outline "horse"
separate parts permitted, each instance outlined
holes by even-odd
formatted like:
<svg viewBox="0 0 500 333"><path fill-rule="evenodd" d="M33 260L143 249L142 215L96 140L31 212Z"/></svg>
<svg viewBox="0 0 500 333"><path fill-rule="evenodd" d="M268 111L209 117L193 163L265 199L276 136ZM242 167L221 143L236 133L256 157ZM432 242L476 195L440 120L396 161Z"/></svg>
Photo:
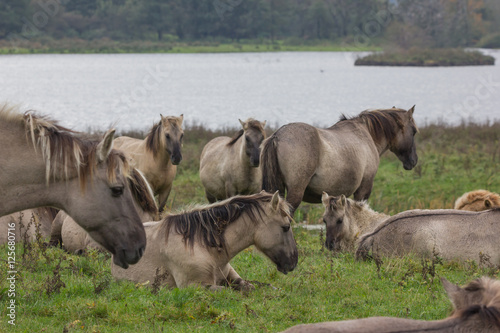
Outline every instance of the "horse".
<svg viewBox="0 0 500 333"><path fill-rule="evenodd" d="M286 274L296 267L298 259L298 253L291 227L292 218L289 213L289 205L279 197L279 193L270 194L265 192L251 195L237 196L206 206L202 206L174 215L167 215L162 221L145 223L148 245L142 259L126 271L113 263L111 269L112 275L118 280L124 279L144 284L156 282L172 287L184 288L190 285L208 286L213 290L219 290L226 282L236 289L254 289L250 283L242 279L229 263L234 256L253 244L276 264L278 271Z"/></svg>
<svg viewBox="0 0 500 333"><path fill-rule="evenodd" d="M153 189L154 194L158 196L158 206L161 212L164 210L166 202L170 193L177 169L177 165L181 162L182 158L181 150L184 133L182 128L183 118L182 113L179 117L171 116L165 117L161 115L161 120L157 123L153 125L145 139L142 140L125 136L121 136L115 139L115 147L124 151L130 159L129 163L143 173Z"/></svg>
<svg viewBox="0 0 500 333"><path fill-rule="evenodd" d="M82 254L88 249L106 250L101 245L94 241L90 235L82 228L67 214L63 211L59 211L53 220L50 231L50 239L49 246L61 246L70 253L78 254ZM158 210L151 188L147 182L142 183L136 183L138 187L144 186L137 189L137 199L134 205L140 217L142 222L156 220L158 217ZM138 170L135 177L139 177L140 173Z"/></svg>
<svg viewBox="0 0 500 333"><path fill-rule="evenodd" d="M114 255L115 264L125 268L139 260L143 253L146 243L145 232L137 212L133 207L134 197L133 189L130 185L130 168L123 153L112 149L114 129L108 130L101 141L90 140L77 136L75 132L63 127L47 117L31 112L21 113L19 107L6 105L0 106L0 206L0 216L31 208L48 206L64 210L98 242Z"/></svg>
<svg viewBox="0 0 500 333"><path fill-rule="evenodd" d="M231 197L237 194L252 194L260 192L261 175L259 167L260 161L260 146L266 136L264 129L266 122L262 122L250 118L244 122L240 121L242 128L231 138L224 136L218 137L208 142L203 149L200 160L200 175L201 181L205 189L207 199L211 203Z"/></svg>
<svg viewBox="0 0 500 333"><path fill-rule="evenodd" d="M411 210L394 215L379 225L373 232L363 235L360 239L356 254L357 259L364 259L368 257L371 249L373 256L399 256L412 253L422 257L428 257L439 256L445 260L462 262L473 260L479 263L487 257L495 265L500 265L500 237L497 231L500 229L500 208L479 212L446 209L432 210Z"/></svg>
<svg viewBox="0 0 500 333"><path fill-rule="evenodd" d="M467 192L465 193L455 201L454 209L464 210L471 211L481 211L500 207L500 195L496 193L485 190L474 190L476 191Z"/></svg>
<svg viewBox="0 0 500 333"><path fill-rule="evenodd" d="M339 197L330 196L324 191L322 197L322 202L325 208L323 216L323 221L326 226L326 237L325 246L332 251L350 251L354 252L357 239L362 235L372 230L378 225L389 217L389 215L376 212L371 209L366 201L357 201L347 198L343 194Z"/></svg>
<svg viewBox="0 0 500 333"><path fill-rule="evenodd" d="M0 231L0 244L6 244L9 240L9 235L11 241L19 242L20 241L26 241L33 242L39 237L42 239L48 238L50 235L52 221L53 221L57 213L56 209L49 207L38 207L40 208L30 209L0 217L0 226L3 231Z"/></svg>
<svg viewBox="0 0 500 333"><path fill-rule="evenodd" d="M353 333L357 332L372 333L407 332L421 333L425 332L448 333L456 332L471 333L481 332L486 333L500 332L500 281L487 277L483 277L472 281L462 288L450 282L444 278L440 280L453 306L453 312L446 319L429 321L388 317L372 317L360 319L296 325L282 332L284 333Z"/></svg>
<svg viewBox="0 0 500 333"><path fill-rule="evenodd" d="M355 200L365 200L369 198L381 156L386 150L390 150L402 161L404 169L411 170L418 162L414 137L418 130L413 118L414 106L408 111L396 108L361 112L358 116L349 119L344 116L336 124L326 129L320 129L304 123L292 123L281 127L274 134L264 141L261 156L262 189L269 192L279 191L283 197L287 191L286 198L295 211L302 201L313 203L320 203L323 190L335 196L343 194L348 197L353 193Z"/></svg>

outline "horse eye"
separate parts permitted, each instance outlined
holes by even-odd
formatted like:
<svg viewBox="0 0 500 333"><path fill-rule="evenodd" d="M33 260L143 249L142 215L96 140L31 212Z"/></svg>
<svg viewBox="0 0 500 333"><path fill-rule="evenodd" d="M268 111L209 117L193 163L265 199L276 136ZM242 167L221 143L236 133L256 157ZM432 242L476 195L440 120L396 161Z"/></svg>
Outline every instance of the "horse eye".
<svg viewBox="0 0 500 333"><path fill-rule="evenodd" d="M337 224L342 224L343 223L343 219L341 218L337 220Z"/></svg>
<svg viewBox="0 0 500 333"><path fill-rule="evenodd" d="M123 194L124 190L123 186L116 186L111 188L112 194L112 196L117 197L121 196Z"/></svg>
<svg viewBox="0 0 500 333"><path fill-rule="evenodd" d="M284 232L288 232L290 228L290 225L285 225L287 226L282 226L282 228Z"/></svg>
<svg viewBox="0 0 500 333"><path fill-rule="evenodd" d="M168 134L166 134L166 138L169 139L170 139L170 135Z"/></svg>
<svg viewBox="0 0 500 333"><path fill-rule="evenodd" d="M181 140L183 140L184 134L181 134L180 139Z"/></svg>

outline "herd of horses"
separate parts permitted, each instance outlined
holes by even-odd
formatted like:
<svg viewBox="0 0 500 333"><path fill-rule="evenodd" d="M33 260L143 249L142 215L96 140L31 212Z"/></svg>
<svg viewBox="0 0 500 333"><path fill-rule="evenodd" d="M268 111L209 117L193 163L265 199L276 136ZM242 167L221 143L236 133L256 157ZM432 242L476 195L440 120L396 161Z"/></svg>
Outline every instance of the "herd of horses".
<svg viewBox="0 0 500 333"><path fill-rule="evenodd" d="M241 121L242 129L233 137L218 137L207 143L200 157L200 178L210 204L174 214L163 212L176 172L176 166L182 161L183 117L161 117L143 140L126 137L114 138L115 130L108 130L101 140L92 140L32 111L23 112L17 107L4 104L0 109L0 225L4 228L0 240L7 243L7 225L20 224L29 225L30 216L42 236L51 237L50 245L62 244L67 251L79 253L90 247L104 249L112 254L111 272L115 278L148 283L160 277L163 285L182 288L194 284L217 290L228 284L237 289L254 289L230 265L231 259L252 244L271 260L283 274L293 271L298 262L298 253L292 230L293 214L302 201L323 204L325 208L323 220L326 225L326 247L333 251L354 251L359 259L377 255L403 255L411 252L426 256L436 253L449 260L477 260L479 252L493 255L493 262L500 263L500 247L495 232L500 221L500 197L488 191L468 193L456 201L456 210L413 210L390 216L372 211L367 203L382 154L388 150L396 155L406 170L411 170L418 162L414 137L418 130L413 118L414 106L408 110L393 108L363 112L352 118L344 117L330 128L322 129L302 123L285 124L267 139L264 131L265 123L252 119ZM441 332L474 331L471 327L484 327L481 332L500 332L500 282L484 278L472 282L463 289L443 280L443 284L455 308L454 315L441 321L427 322L383 317L291 327L290 332L354 332L437 331ZM15 236L20 239L18 225Z"/></svg>

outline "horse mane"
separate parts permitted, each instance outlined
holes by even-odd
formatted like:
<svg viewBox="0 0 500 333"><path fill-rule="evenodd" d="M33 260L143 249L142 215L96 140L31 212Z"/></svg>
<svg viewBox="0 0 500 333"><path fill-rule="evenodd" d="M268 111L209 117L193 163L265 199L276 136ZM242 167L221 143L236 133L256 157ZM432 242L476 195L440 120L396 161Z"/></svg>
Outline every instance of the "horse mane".
<svg viewBox="0 0 500 333"><path fill-rule="evenodd" d="M24 114L19 113L19 107L12 107L5 105L0 109L0 119L18 122L24 126L28 140L32 141L35 151L40 150L46 165L46 180L48 184L51 178L61 177L68 180L70 176L69 171L76 171L79 179L81 188L83 190L88 179L92 179L97 163L97 148L99 141L84 139L81 133L71 130L60 125L55 121L46 116L37 115L33 110L26 111ZM124 155L116 150L112 150L107 158L107 177L110 182L115 181L117 168L119 168L127 177L128 173L128 163Z"/></svg>
<svg viewBox="0 0 500 333"><path fill-rule="evenodd" d="M216 247L226 250L226 244L224 235L225 229L244 214L248 216L251 221L255 223L257 216L260 217L264 210L263 203L267 203L271 202L272 194L266 192L262 192L257 194L243 196L239 195L211 205L196 207L189 211L179 213L179 214L166 216L162 222L162 228L164 228L166 235L166 239L168 239L170 230L173 227L177 233L183 236L183 241L193 249L195 241L200 242L205 248ZM282 206L281 210L286 210Z"/></svg>
<svg viewBox="0 0 500 333"><path fill-rule="evenodd" d="M408 111L403 109L394 108L388 109L367 110L362 112L357 116L349 118L346 115L342 114L338 124L347 121L356 121L364 123L367 127L371 135L375 142L379 142L384 138L390 142L394 139L398 132L397 129L402 129L404 125L402 115ZM414 123L412 125L416 127Z"/></svg>
<svg viewBox="0 0 500 333"><path fill-rule="evenodd" d="M467 320L472 316L477 314L482 322L495 327L500 328L500 281L485 277L483 277L470 282L464 289L473 291L476 290L483 289L483 298L481 304L474 304L463 310L457 312L455 315L463 320Z"/></svg>
<svg viewBox="0 0 500 333"><path fill-rule="evenodd" d="M252 118L250 118L245 121L249 129L250 128L260 132L264 135L264 139L266 137L265 132L263 128L261 123L259 121ZM240 129L231 139L227 144L227 146L231 146L235 144L240 137L244 134L244 129Z"/></svg>
<svg viewBox="0 0 500 333"><path fill-rule="evenodd" d="M162 147L162 122L161 119L158 123L154 124L149 132L145 138L146 148L149 151L156 157L158 153ZM164 118L174 127L179 127L177 121L177 117L168 116Z"/></svg>
<svg viewBox="0 0 500 333"><path fill-rule="evenodd" d="M496 193L480 189L482 190L477 190L465 193L460 197L456 200L454 207L456 209L460 209L469 204L471 204L477 201L483 201L487 199L491 201L493 207L500 207L500 195Z"/></svg>
<svg viewBox="0 0 500 333"><path fill-rule="evenodd" d="M130 175L128 178L128 182L133 196L135 200L144 211L153 215L157 217L158 211L158 207L154 198L153 190L148 182L145 177L139 169L133 168L130 173Z"/></svg>

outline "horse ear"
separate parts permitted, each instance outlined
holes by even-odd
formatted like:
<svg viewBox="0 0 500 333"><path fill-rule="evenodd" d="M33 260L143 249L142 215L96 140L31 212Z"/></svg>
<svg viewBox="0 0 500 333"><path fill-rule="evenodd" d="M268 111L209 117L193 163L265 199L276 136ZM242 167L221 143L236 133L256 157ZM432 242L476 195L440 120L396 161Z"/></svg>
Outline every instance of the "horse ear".
<svg viewBox="0 0 500 333"><path fill-rule="evenodd" d="M112 148L115 131L115 129L109 129L104 136L103 140L98 144L96 150L97 158L99 163L102 162L106 160Z"/></svg>
<svg viewBox="0 0 500 333"><path fill-rule="evenodd" d="M327 194L324 190L322 193L322 202L326 209L328 207L329 203L329 197L328 192Z"/></svg>
<svg viewBox="0 0 500 333"><path fill-rule="evenodd" d="M271 202L271 207L273 211L276 211L278 209L279 205L280 198L279 195L279 191L276 191L273 196Z"/></svg>
<svg viewBox="0 0 500 333"><path fill-rule="evenodd" d="M241 121L241 119L238 119L241 125L244 130L246 129L246 126L245 122Z"/></svg>
<svg viewBox="0 0 500 333"><path fill-rule="evenodd" d="M486 199L485 202L485 207L490 208L492 205L490 201L491 200Z"/></svg>
<svg viewBox="0 0 500 333"><path fill-rule="evenodd" d="M266 120L262 122L261 123L262 128L264 128L267 122L267 120Z"/></svg>
<svg viewBox="0 0 500 333"><path fill-rule="evenodd" d="M456 309L458 304L461 304L459 298L462 294L462 289L458 286L448 281L446 278L442 277L441 280L443 286L447 294L455 309Z"/></svg>
<svg viewBox="0 0 500 333"><path fill-rule="evenodd" d="M413 106L408 110L410 117L410 118L414 116L413 115L415 109L415 105Z"/></svg>
<svg viewBox="0 0 500 333"><path fill-rule="evenodd" d="M179 120L179 125L182 125L183 121L183 115L182 113L179 117L180 121Z"/></svg>
<svg viewBox="0 0 500 333"><path fill-rule="evenodd" d="M345 195L343 193L340 198L340 202L342 206L345 206L346 204L346 200L347 200Z"/></svg>

